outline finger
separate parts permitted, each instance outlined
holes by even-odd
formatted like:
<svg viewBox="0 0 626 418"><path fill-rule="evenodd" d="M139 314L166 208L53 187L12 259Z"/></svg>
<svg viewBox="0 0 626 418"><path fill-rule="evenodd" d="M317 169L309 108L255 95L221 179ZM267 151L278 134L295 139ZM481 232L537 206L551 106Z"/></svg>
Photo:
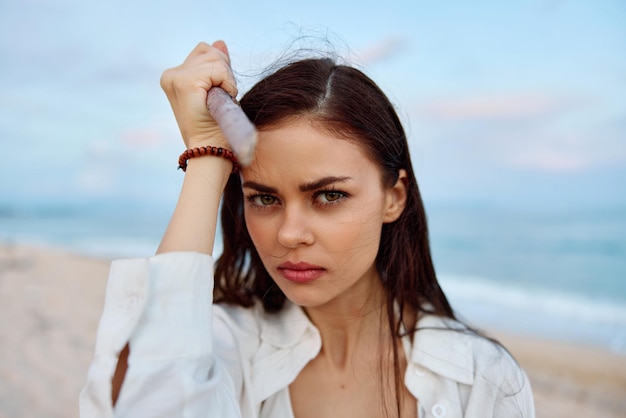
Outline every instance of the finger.
<svg viewBox="0 0 626 418"><path fill-rule="evenodd" d="M161 77L161 86L167 93L172 94L176 91L180 92L194 90L199 87L207 91L214 86L220 87L226 91L231 97L236 98L238 91L235 79L230 68L227 63L223 61L217 62L207 62L200 65L175 67L164 71Z"/></svg>
<svg viewBox="0 0 626 418"><path fill-rule="evenodd" d="M188 74L197 80L206 80L210 82L207 91L210 87L215 86L220 87L226 91L231 97L235 98L238 93L237 84L231 69L227 63L222 61L217 63L208 63L205 65L195 67L189 70Z"/></svg>
<svg viewBox="0 0 626 418"><path fill-rule="evenodd" d="M184 62L186 62L195 57L206 53L209 52L212 48L212 46L204 42L199 42L193 50L189 53Z"/></svg>
<svg viewBox="0 0 626 418"><path fill-rule="evenodd" d="M229 66L221 71L221 83L216 85L220 87L226 91L233 99L236 99L238 92L237 84L233 74Z"/></svg>
<svg viewBox="0 0 626 418"><path fill-rule="evenodd" d="M230 57L227 45L226 44L223 40L217 40L211 45L215 48L216 48L222 52L226 57L228 63L230 64Z"/></svg>
<svg viewBox="0 0 626 418"><path fill-rule="evenodd" d="M223 53L225 57L229 67L226 76L220 86L223 89L233 98L236 98L238 91L236 84L237 84L231 69L230 66L231 65L229 52L228 48L226 44L223 40L217 40L211 45L215 48L219 50Z"/></svg>
<svg viewBox="0 0 626 418"><path fill-rule="evenodd" d="M183 64L188 63L199 58L200 57L205 56L213 58L218 58L225 60L230 66L230 58L229 54L228 49L224 41L218 40L212 46L204 42L200 42L189 54L184 61Z"/></svg>

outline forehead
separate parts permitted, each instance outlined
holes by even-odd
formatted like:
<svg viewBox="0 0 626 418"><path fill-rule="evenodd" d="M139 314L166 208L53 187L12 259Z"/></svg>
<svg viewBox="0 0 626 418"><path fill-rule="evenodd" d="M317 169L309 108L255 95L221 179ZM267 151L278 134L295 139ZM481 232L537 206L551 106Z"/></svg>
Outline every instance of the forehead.
<svg viewBox="0 0 626 418"><path fill-rule="evenodd" d="M342 176L365 180L372 176L379 178L379 170L359 145L352 141L335 136L330 132L315 125L305 119L297 119L270 130L260 131L255 157L251 165L242 169L243 180L266 181L285 183L292 181L305 182L328 176Z"/></svg>

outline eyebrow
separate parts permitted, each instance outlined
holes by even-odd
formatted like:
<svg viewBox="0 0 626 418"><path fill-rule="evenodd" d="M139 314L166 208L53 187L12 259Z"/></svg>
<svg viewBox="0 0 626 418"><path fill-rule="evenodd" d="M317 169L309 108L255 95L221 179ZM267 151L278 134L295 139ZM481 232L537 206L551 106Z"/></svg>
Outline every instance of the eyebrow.
<svg viewBox="0 0 626 418"><path fill-rule="evenodd" d="M242 184L243 189L244 188L250 188L260 192L276 194L277 193L277 189L255 182L251 181L247 181Z"/></svg>
<svg viewBox="0 0 626 418"><path fill-rule="evenodd" d="M352 179L351 177L344 177L328 176L312 182L301 184L299 187L300 191L305 192L316 190L327 186L334 183L338 183L345 182Z"/></svg>
<svg viewBox="0 0 626 418"><path fill-rule="evenodd" d="M316 190L324 187L334 183L338 183L345 182L353 179L350 177L329 176L310 182L299 185L299 191L306 192ZM245 181L242 186L244 188L250 188L260 192L267 193L271 193L275 194L278 192L276 188L252 181Z"/></svg>

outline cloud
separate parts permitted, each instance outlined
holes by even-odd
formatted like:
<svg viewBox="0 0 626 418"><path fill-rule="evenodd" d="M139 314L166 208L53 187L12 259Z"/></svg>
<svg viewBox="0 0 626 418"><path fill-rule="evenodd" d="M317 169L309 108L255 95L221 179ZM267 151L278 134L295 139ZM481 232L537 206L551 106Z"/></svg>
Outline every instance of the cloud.
<svg viewBox="0 0 626 418"><path fill-rule="evenodd" d="M455 165L479 168L490 167L499 170L507 168L533 172L558 173L574 173L608 165L626 165L626 143L622 140L626 134L626 124L596 116L606 108L604 103L590 99L565 97L546 94L512 94L495 96L486 95L435 101L415 106L413 125L419 128L420 144L430 155L438 155L449 164L453 160Z"/></svg>
<svg viewBox="0 0 626 418"><path fill-rule="evenodd" d="M351 58L350 61L362 66L371 65L379 62L384 61L396 56L404 50L408 43L407 39L396 36L391 36L381 40L381 41L370 45L363 49L354 53Z"/></svg>
<svg viewBox="0 0 626 418"><path fill-rule="evenodd" d="M416 113L420 118L448 121L468 121L509 120L533 118L540 116L548 116L568 109L580 103L580 101L562 98L543 94L537 94L519 93L521 94L479 96L439 100L416 106Z"/></svg>
<svg viewBox="0 0 626 418"><path fill-rule="evenodd" d="M120 137L124 145L129 148L159 147L165 142L165 138L158 130L151 128L137 128L135 129L129 129L121 133Z"/></svg>
<svg viewBox="0 0 626 418"><path fill-rule="evenodd" d="M590 161L586 161L581 155L565 155L552 151L547 152L541 153L534 152L527 156L514 157L510 161L515 165L521 167L537 168L542 171L557 172L576 172L588 167Z"/></svg>
<svg viewBox="0 0 626 418"><path fill-rule="evenodd" d="M151 57L147 52L143 50L141 45L130 44L118 51L112 51L108 52L105 59L100 59L92 63L92 72L88 81L109 84L123 84L130 85L136 88L138 85L147 84L151 86L158 85L159 76L164 69L163 64L160 63L158 57Z"/></svg>
<svg viewBox="0 0 626 418"><path fill-rule="evenodd" d="M77 185L79 190L84 193L101 196L108 195L117 190L119 186L119 177L115 168L107 164L94 164L84 167L78 174L76 180Z"/></svg>
<svg viewBox="0 0 626 418"><path fill-rule="evenodd" d="M166 163L175 168L176 153L181 146L176 146L181 141L168 141L169 129L159 129L159 123L155 121L154 125L144 127L140 126L128 126L108 135L102 139L94 139L84 146L84 154L80 160L81 164L75 167L74 186L81 194L88 196L128 195L154 182L153 174L161 172L160 168ZM168 158L164 163L163 158Z"/></svg>
<svg viewBox="0 0 626 418"><path fill-rule="evenodd" d="M572 138L561 140L556 140L549 135L538 133L537 135L524 141L509 144L508 149L500 150L503 161L514 167L530 169L534 171L555 172L578 172L597 164L608 162L606 157L593 152L590 142L580 138Z"/></svg>

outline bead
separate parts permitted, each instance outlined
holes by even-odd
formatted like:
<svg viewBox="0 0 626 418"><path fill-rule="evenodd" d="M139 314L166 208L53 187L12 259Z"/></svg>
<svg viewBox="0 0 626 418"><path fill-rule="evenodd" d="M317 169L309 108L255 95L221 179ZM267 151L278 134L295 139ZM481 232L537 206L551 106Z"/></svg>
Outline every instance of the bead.
<svg viewBox="0 0 626 418"><path fill-rule="evenodd" d="M227 159L233 163L233 167L232 172L238 171L239 167L237 159L233 152L227 149L221 147L208 146L204 147L196 147L192 149L188 149L183 152L180 156L178 161L179 165L179 169L186 171L188 159L196 157L208 155L221 157Z"/></svg>

